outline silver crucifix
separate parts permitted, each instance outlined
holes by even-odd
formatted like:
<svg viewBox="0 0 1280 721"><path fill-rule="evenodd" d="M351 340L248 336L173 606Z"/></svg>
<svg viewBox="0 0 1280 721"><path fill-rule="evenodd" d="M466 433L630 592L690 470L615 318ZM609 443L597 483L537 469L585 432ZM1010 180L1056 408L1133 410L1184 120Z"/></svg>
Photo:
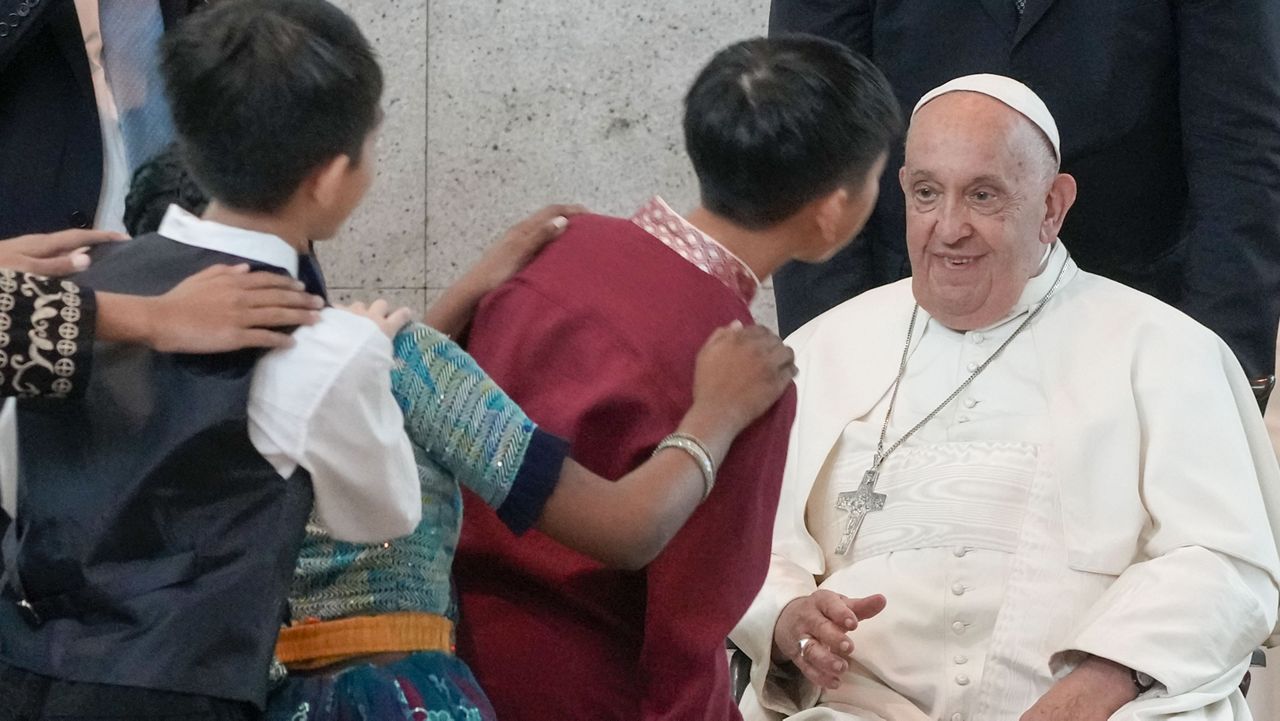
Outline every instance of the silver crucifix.
<svg viewBox="0 0 1280 721"><path fill-rule="evenodd" d="M837 497L836 509L849 512L845 530L835 551L840 555L846 554L850 548L866 515L883 509L886 498L885 494L875 492L874 488L879 476L878 463L865 472L858 490L840 493Z"/></svg>

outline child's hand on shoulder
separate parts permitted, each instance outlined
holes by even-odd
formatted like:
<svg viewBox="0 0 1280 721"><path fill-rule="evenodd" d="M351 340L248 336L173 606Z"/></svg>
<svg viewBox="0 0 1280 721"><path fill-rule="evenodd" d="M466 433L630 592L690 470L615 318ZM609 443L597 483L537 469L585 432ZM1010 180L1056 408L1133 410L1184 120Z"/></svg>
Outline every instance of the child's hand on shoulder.
<svg viewBox="0 0 1280 721"><path fill-rule="evenodd" d="M573 204L556 204L547 206L527 217L507 230L501 239L488 249L469 274L477 278L479 289L483 292L491 291L516 274L535 258L542 249L561 234L568 226L570 217L588 212L584 206Z"/></svg>
<svg viewBox="0 0 1280 721"><path fill-rule="evenodd" d="M354 302L345 306L338 306L339 308L372 320L388 338L393 338L406 325L413 320L413 313L408 307L401 307L393 310L389 304L383 299L379 299L366 306L363 302Z"/></svg>

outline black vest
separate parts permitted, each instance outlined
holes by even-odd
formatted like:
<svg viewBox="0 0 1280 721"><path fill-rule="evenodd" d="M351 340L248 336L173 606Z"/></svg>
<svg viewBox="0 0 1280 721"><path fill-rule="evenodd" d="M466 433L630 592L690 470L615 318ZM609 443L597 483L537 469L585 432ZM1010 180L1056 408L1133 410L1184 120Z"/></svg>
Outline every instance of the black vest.
<svg viewBox="0 0 1280 721"><path fill-rule="evenodd" d="M189 693L264 704L268 668L312 499L310 482L305 470L283 480L253 447L248 436L247 403L257 352L202 356L159 354L140 347L98 343L90 379L82 401L23 401L19 407L19 460L21 475L16 520L5 538L7 600L0 601L0 659L23 669L64 679ZM95 253L92 267L76 279L94 289L155 296L209 265L245 261L151 235Z"/></svg>

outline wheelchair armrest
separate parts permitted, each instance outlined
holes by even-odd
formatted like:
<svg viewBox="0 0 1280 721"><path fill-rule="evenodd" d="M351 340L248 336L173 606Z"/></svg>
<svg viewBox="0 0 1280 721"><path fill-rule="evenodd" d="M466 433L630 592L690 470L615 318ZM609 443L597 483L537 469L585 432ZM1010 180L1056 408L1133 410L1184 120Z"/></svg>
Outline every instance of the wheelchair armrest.
<svg viewBox="0 0 1280 721"><path fill-rule="evenodd" d="M726 648L730 655L729 666L730 682L735 704L741 701L746 689L750 684L751 659L730 640L726 640Z"/></svg>

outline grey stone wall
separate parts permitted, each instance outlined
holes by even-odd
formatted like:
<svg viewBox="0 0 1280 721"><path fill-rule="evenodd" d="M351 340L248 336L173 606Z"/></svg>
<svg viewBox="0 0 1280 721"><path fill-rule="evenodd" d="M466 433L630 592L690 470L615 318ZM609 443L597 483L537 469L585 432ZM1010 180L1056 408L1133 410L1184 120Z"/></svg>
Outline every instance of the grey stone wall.
<svg viewBox="0 0 1280 721"><path fill-rule="evenodd" d="M377 177L369 198L341 237L319 249L338 297L383 295L419 308L457 277L507 226L548 202L581 202L598 213L627 214L654 193L661 193L679 210L697 201L692 174L683 153L680 131L680 98L697 69L721 46L766 31L768 0L658 0L642 4L557 0L335 0L355 16L382 57L388 80ZM765 291L757 304L757 316L773 324L772 293Z"/></svg>

